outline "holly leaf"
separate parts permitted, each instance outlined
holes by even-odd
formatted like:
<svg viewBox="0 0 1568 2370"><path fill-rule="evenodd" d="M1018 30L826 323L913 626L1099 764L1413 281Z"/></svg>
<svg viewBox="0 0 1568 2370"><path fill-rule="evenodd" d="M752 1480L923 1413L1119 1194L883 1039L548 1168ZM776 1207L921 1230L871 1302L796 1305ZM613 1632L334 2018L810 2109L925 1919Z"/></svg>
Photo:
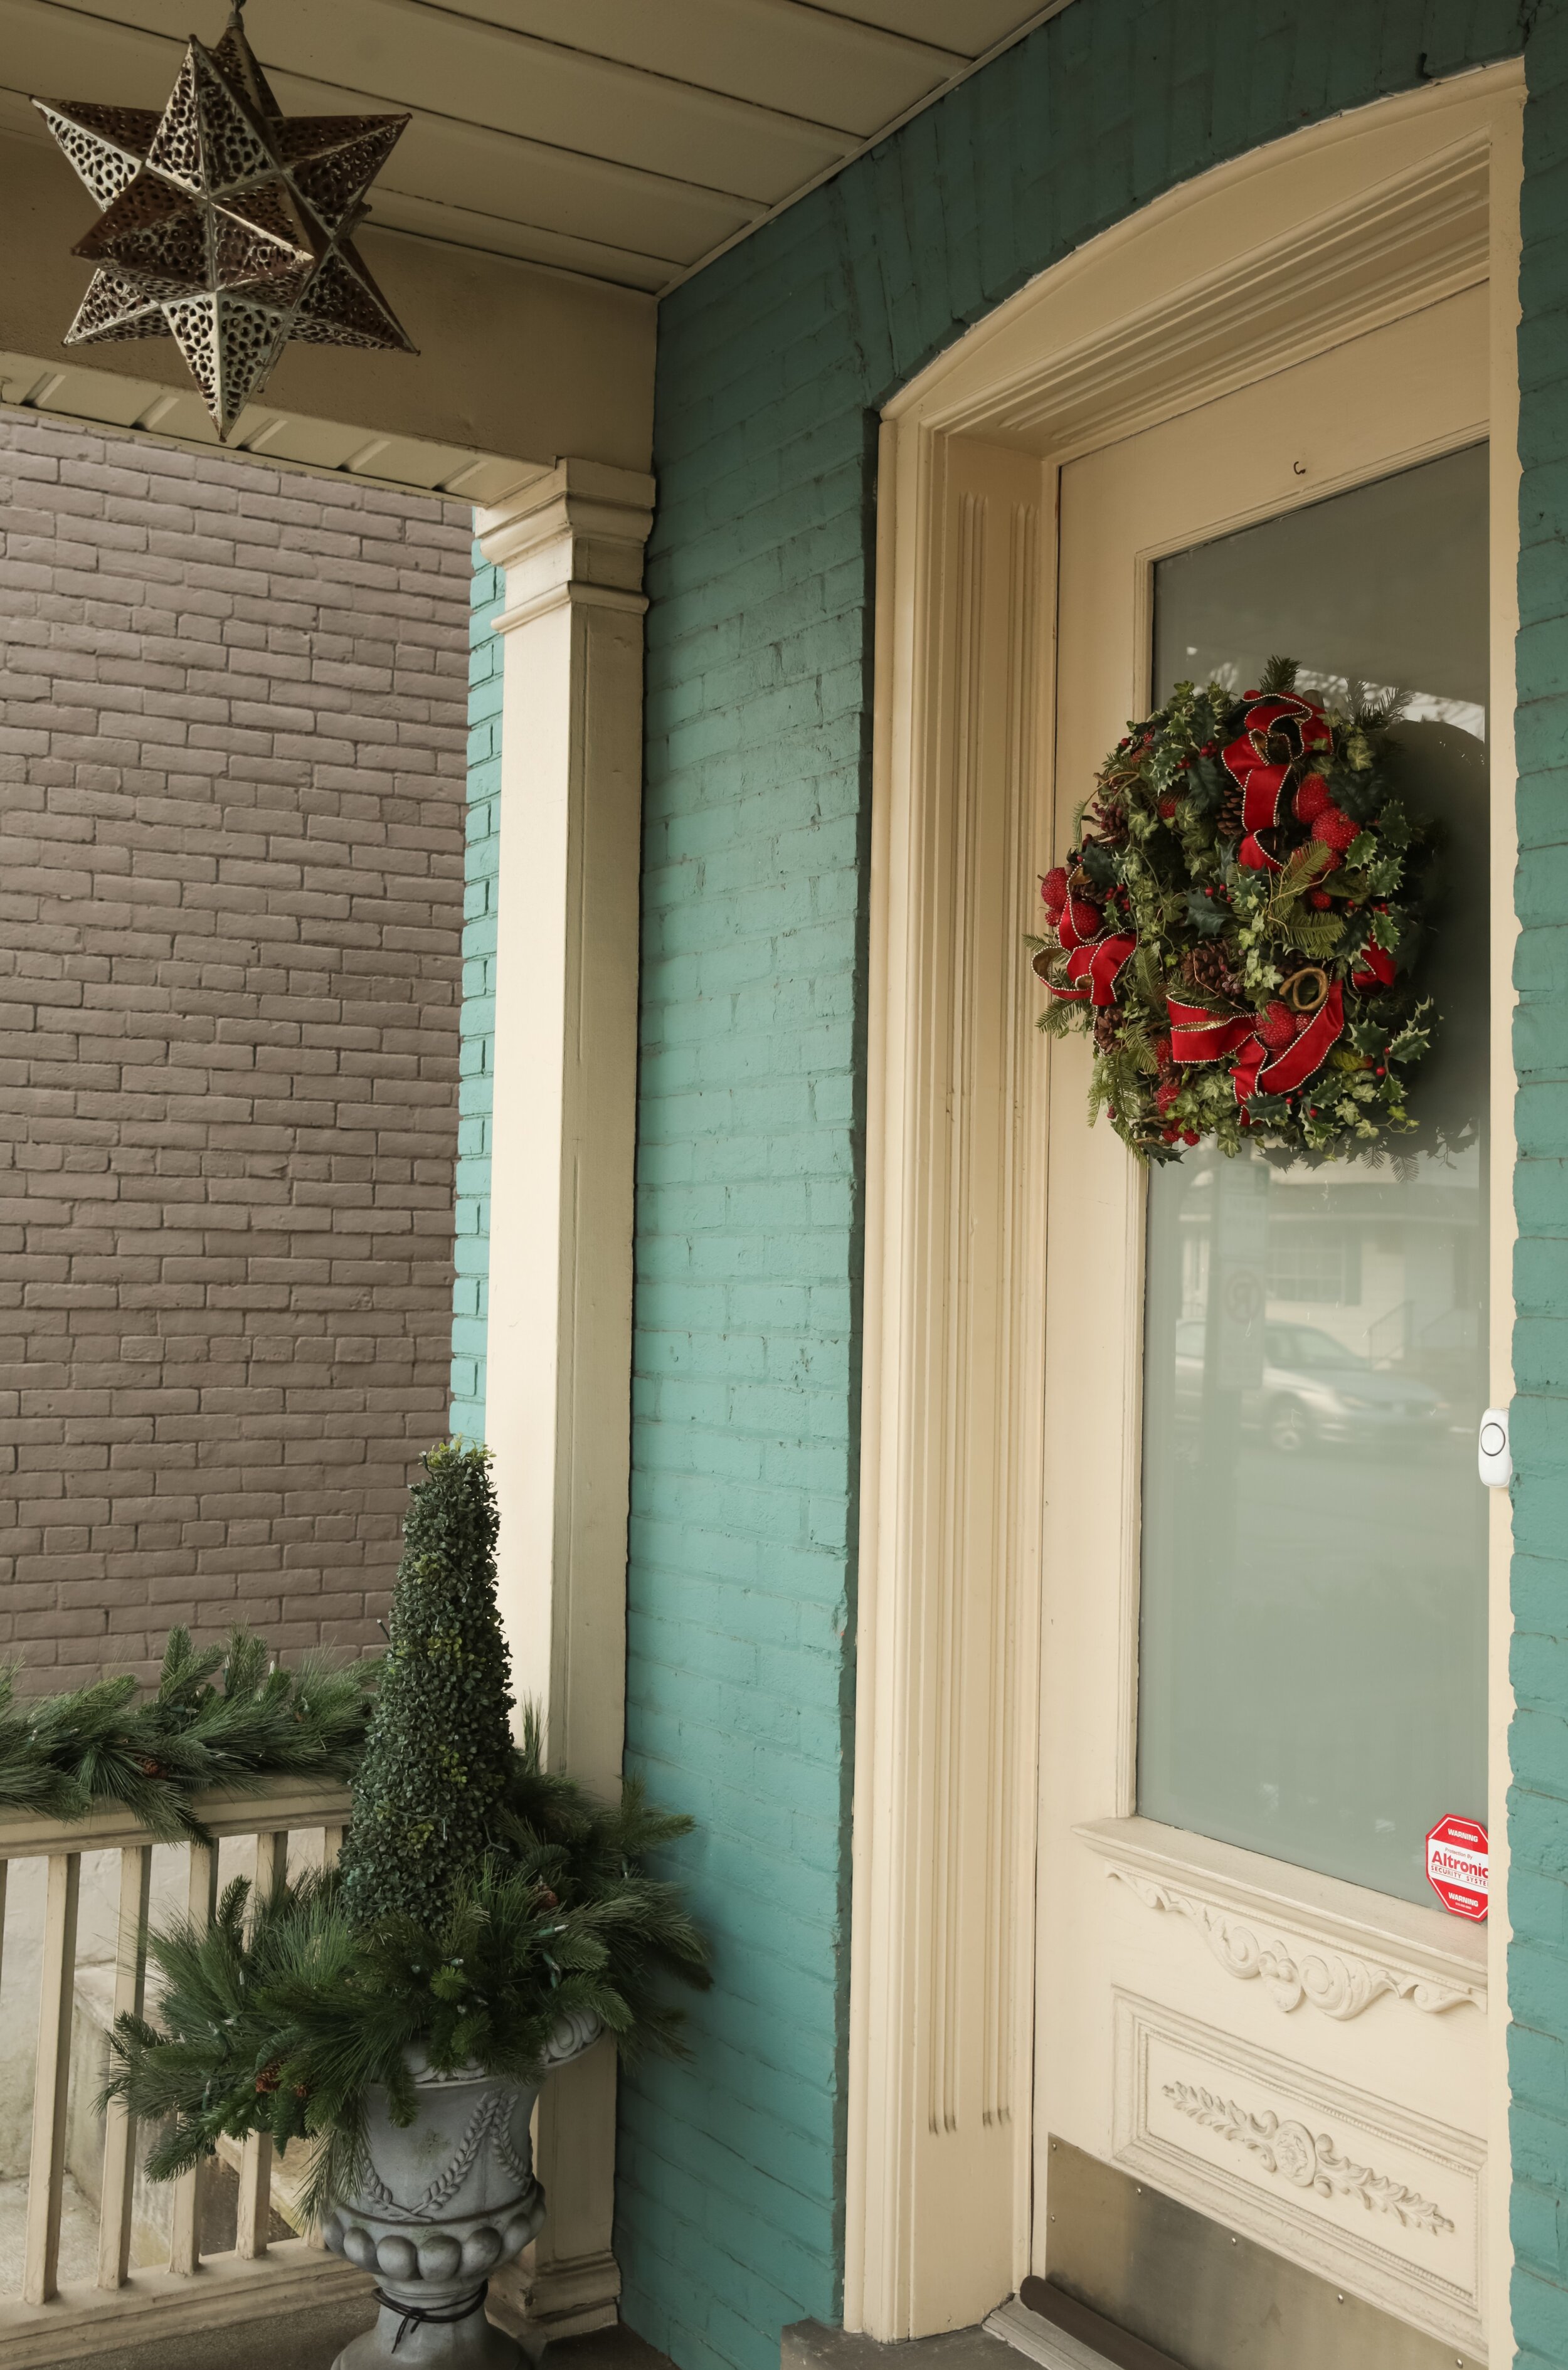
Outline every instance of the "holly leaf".
<svg viewBox="0 0 1568 2370"><path fill-rule="evenodd" d="M1199 756L1193 759L1187 770L1184 794L1188 815L1193 821L1205 820L1216 814L1223 802L1228 777L1217 761Z"/></svg>
<svg viewBox="0 0 1568 2370"><path fill-rule="evenodd" d="M1187 890L1185 919L1204 938L1213 938L1222 936L1228 926L1230 918L1228 908L1218 900L1208 895L1204 889L1195 886Z"/></svg>

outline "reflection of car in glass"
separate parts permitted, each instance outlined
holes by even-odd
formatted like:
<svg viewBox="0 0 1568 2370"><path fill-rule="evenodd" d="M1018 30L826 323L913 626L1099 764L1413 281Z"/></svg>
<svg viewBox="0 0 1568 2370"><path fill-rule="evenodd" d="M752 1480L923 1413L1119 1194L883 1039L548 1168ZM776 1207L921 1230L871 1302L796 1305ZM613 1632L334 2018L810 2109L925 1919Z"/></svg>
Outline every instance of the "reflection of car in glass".
<svg viewBox="0 0 1568 2370"><path fill-rule="evenodd" d="M1292 1454L1313 1444L1351 1443L1365 1445L1412 1444L1440 1437L1445 1404L1438 1391L1424 1382L1375 1369L1366 1356L1346 1348L1320 1329L1305 1324L1268 1323L1264 1334L1264 1360L1261 1382L1241 1392L1241 1423L1246 1431L1262 1431L1274 1448ZM1178 1420L1196 1423L1202 1413L1205 1327L1203 1319L1187 1319L1176 1325L1176 1406Z"/></svg>

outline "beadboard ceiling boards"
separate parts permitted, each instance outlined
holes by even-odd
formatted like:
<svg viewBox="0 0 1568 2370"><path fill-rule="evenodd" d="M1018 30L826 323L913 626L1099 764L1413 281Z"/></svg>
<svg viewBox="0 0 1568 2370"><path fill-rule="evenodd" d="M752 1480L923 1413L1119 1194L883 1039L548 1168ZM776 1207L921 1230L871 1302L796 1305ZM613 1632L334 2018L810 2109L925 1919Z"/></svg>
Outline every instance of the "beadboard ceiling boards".
<svg viewBox="0 0 1568 2370"><path fill-rule="evenodd" d="M246 31L290 113L411 109L413 121L373 191L373 216L382 226L661 294L828 176L1067 1L1014 0L250 0ZM29 95L157 107L167 97L186 35L216 41L226 12L215 0L0 0L0 129L45 142Z"/></svg>

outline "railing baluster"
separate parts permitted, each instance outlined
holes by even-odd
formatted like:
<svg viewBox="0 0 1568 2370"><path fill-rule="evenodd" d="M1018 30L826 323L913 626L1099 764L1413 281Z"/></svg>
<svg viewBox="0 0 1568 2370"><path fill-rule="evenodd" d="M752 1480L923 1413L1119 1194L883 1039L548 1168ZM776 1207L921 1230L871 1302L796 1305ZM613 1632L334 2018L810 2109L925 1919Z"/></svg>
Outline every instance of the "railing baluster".
<svg viewBox="0 0 1568 2370"><path fill-rule="evenodd" d="M323 1829L322 1859L323 1872L329 1870L337 1864L346 1834L346 1824L327 1824ZM318 2226L312 2224L304 2234L311 2246L322 2251L326 2251Z"/></svg>
<svg viewBox="0 0 1568 2370"><path fill-rule="evenodd" d="M193 2167L177 2178L174 2187L169 2272L188 2276L196 2271L198 2260L198 2167ZM193 1842L190 1847L187 1912L190 1925L202 1930L211 1924L216 1904L218 1857L216 1846Z"/></svg>
<svg viewBox="0 0 1568 2370"><path fill-rule="evenodd" d="M129 2272L136 2128L121 2100L111 2100L107 2110L97 2283L101 2289L115 2290L124 2285ZM144 2006L146 1948L152 1866L151 1847L133 1847L121 1850L113 2017L142 2014Z"/></svg>
<svg viewBox="0 0 1568 2370"><path fill-rule="evenodd" d="M23 2300L29 2305L48 2304L57 2293L81 1856L74 1851L49 1856L38 2048L23 2271Z"/></svg>
<svg viewBox="0 0 1568 2370"><path fill-rule="evenodd" d="M252 2134L243 2142L239 2177L239 2193L236 2229L236 2251L241 2258L254 2260L267 2252L271 2203L272 2143L270 2134ZM286 1834L280 1832L257 1834L251 1915L253 1921L260 1904L269 1896L286 1866Z"/></svg>

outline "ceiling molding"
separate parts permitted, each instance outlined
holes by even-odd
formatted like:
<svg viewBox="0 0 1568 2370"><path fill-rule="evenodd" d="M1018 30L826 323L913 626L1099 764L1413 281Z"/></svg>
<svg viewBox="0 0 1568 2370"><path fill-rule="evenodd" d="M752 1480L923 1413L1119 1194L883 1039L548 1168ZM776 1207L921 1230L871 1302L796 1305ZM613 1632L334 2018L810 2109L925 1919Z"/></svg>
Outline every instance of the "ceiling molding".
<svg viewBox="0 0 1568 2370"><path fill-rule="evenodd" d="M368 434L363 424L332 422L262 403L247 408L237 437L220 446L199 395L116 374L0 351L0 410L125 431L166 446L212 456L218 453L318 476L351 477L360 483L396 491L428 493L489 508L513 500L551 466L542 462L438 443L432 440L393 433Z"/></svg>

